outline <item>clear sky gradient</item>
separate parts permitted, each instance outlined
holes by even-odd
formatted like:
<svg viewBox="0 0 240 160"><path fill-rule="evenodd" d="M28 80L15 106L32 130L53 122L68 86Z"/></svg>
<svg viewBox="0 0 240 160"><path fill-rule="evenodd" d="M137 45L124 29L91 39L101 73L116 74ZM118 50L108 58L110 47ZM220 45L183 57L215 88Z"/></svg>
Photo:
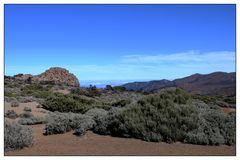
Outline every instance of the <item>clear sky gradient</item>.
<svg viewBox="0 0 240 160"><path fill-rule="evenodd" d="M182 77L197 73L208 73L218 71L235 72L235 5L5 5L5 75L13 75L19 73L23 73L38 74L51 67L59 66L67 69L76 75L80 80L140 80L173 79Z"/></svg>

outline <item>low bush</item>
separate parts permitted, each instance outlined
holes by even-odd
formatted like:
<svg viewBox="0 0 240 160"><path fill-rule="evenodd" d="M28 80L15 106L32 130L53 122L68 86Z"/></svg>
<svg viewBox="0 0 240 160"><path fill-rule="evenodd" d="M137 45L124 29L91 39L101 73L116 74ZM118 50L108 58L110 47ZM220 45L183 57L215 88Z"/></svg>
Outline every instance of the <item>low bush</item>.
<svg viewBox="0 0 240 160"><path fill-rule="evenodd" d="M197 110L191 106L190 97L187 93L182 90L178 89L171 89L167 90L162 90L161 92L149 95L143 98L136 103L128 106L119 110L110 110L105 118L101 119L94 128L94 132L102 134L110 134L114 136L128 137L132 137L142 139L148 141L163 141L171 143L177 141L183 141L185 137L188 132L197 128L198 120L197 116L198 114Z"/></svg>
<svg viewBox="0 0 240 160"><path fill-rule="evenodd" d="M103 117L107 116L107 112L108 113L106 110L99 108L94 108L89 110L84 114L91 117L95 120L99 119L99 117Z"/></svg>
<svg viewBox="0 0 240 160"><path fill-rule="evenodd" d="M95 122L93 127L96 132L97 132L97 131L99 128L100 127L103 125L104 125L103 122L105 118L109 116L108 113L109 112L103 109L95 108L91 109L84 114L92 118Z"/></svg>
<svg viewBox="0 0 240 160"><path fill-rule="evenodd" d="M18 118L18 114L13 110L8 110L5 114L4 116L11 119L15 119Z"/></svg>
<svg viewBox="0 0 240 160"><path fill-rule="evenodd" d="M15 100L11 102L11 107L18 107L19 105L18 101Z"/></svg>
<svg viewBox="0 0 240 160"><path fill-rule="evenodd" d="M24 111L29 112L31 112L33 110L29 107L24 107Z"/></svg>
<svg viewBox="0 0 240 160"><path fill-rule="evenodd" d="M218 145L225 144L230 145L235 144L236 128L235 118L235 113L230 113L226 115L225 113L221 111L218 107L214 106L209 106L203 103L194 103L195 107L198 108L200 114L198 115L200 120L198 126L198 128L188 133L184 141L187 143L199 144L206 145Z"/></svg>
<svg viewBox="0 0 240 160"><path fill-rule="evenodd" d="M15 97L17 96L13 93L9 91L4 91L4 96L9 97Z"/></svg>
<svg viewBox="0 0 240 160"><path fill-rule="evenodd" d="M228 107L235 106L236 104L236 97L232 96L231 97L219 96L214 96L198 95L192 95L193 99L198 100L200 100L207 104L216 105L220 106L221 107Z"/></svg>
<svg viewBox="0 0 240 160"><path fill-rule="evenodd" d="M225 97L224 99L224 103L225 102L229 104L236 104L236 97Z"/></svg>
<svg viewBox="0 0 240 160"><path fill-rule="evenodd" d="M81 134L87 130L93 127L94 123L94 122L91 117L85 115L73 113L67 113L53 112L48 115L46 119L47 119L47 123L45 127L45 131L44 135L59 134L63 133L76 129L76 134L80 134L81 131Z"/></svg>
<svg viewBox="0 0 240 160"><path fill-rule="evenodd" d="M109 106L99 101L94 100L96 99L85 97L86 96L72 95L73 94L65 95L61 94L57 93L59 94L55 94L47 98L42 104L43 108L51 111L68 112L80 113L84 113L90 109L93 108L108 108Z"/></svg>
<svg viewBox="0 0 240 160"><path fill-rule="evenodd" d="M33 96L37 98L44 98L44 99L53 94L54 93L50 90L52 86L48 85L34 84L31 84L27 85L21 88L22 93L24 97L27 96Z"/></svg>
<svg viewBox="0 0 240 160"><path fill-rule="evenodd" d="M91 115L89 116L94 115L93 118L95 122L95 125L93 129L93 132L104 135L111 134L111 130L110 126L113 121L116 117L123 109L124 108L111 108L108 112L104 111L93 111L89 110L90 113L87 112L86 114Z"/></svg>
<svg viewBox="0 0 240 160"><path fill-rule="evenodd" d="M91 85L87 88L87 92L86 96L93 97L100 96L101 94L100 90L98 89L97 88L94 84L93 86Z"/></svg>
<svg viewBox="0 0 240 160"><path fill-rule="evenodd" d="M123 107L131 103L132 102L128 99L123 99L112 103L112 106L117 107Z"/></svg>
<svg viewBox="0 0 240 160"><path fill-rule="evenodd" d="M79 88L73 88L73 90L72 88L70 92L73 94L80 95L87 95L87 91L83 89Z"/></svg>
<svg viewBox="0 0 240 160"><path fill-rule="evenodd" d="M41 117L31 117L27 118L23 118L18 121L18 123L20 123L22 125L31 125L40 124L44 124L46 122L45 118Z"/></svg>
<svg viewBox="0 0 240 160"><path fill-rule="evenodd" d="M17 99L20 103L26 103L36 101L38 100L34 97L32 96L28 96L22 97L24 96L18 96Z"/></svg>
<svg viewBox="0 0 240 160"><path fill-rule="evenodd" d="M43 107L39 104L35 107L37 108L41 108Z"/></svg>
<svg viewBox="0 0 240 160"><path fill-rule="evenodd" d="M29 118L34 117L32 113L28 112L24 111L26 112L21 113L19 116L19 117L24 118Z"/></svg>
<svg viewBox="0 0 240 160"><path fill-rule="evenodd" d="M14 101L18 101L17 100L15 97L8 97L4 96L4 101L10 103Z"/></svg>
<svg viewBox="0 0 240 160"><path fill-rule="evenodd" d="M12 123L8 121L5 120L4 131L4 147L5 151L7 151L19 149L26 147L28 147L32 145L33 143L33 139L32 130L29 128L25 127L13 122Z"/></svg>
<svg viewBox="0 0 240 160"><path fill-rule="evenodd" d="M111 88L113 89L113 90L117 92L122 92L126 91L126 88L121 86L116 86Z"/></svg>
<svg viewBox="0 0 240 160"><path fill-rule="evenodd" d="M95 120L96 125L93 129L94 132L101 134L109 134L114 136L139 138L148 141L164 141L169 143L177 141L188 143L207 145L217 145L226 144L230 145L235 144L236 130L235 113L229 113L228 115L223 112L219 106L207 104L201 101L193 101L190 96L184 90L173 88L161 90L159 93L151 94L143 97L135 103L132 103L122 108L113 108L104 116Z"/></svg>

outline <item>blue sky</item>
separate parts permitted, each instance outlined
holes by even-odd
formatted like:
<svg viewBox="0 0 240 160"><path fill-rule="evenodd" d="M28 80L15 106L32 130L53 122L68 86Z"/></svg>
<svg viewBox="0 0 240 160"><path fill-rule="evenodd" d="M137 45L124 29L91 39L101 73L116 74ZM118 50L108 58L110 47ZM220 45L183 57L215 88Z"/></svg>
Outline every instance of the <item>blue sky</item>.
<svg viewBox="0 0 240 160"><path fill-rule="evenodd" d="M165 79L174 79L190 75L196 73L200 73L204 74L216 71L222 71L231 72L235 71L235 5L5 5L5 75L13 75L19 73L23 73L38 74L51 67L57 66L66 68L77 76L80 80L142 80Z"/></svg>

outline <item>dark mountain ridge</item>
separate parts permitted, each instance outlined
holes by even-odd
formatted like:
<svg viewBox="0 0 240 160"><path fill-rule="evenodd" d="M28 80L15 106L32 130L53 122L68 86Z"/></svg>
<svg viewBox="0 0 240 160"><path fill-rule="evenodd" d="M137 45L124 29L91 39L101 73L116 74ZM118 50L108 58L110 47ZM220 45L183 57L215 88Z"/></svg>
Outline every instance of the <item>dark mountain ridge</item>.
<svg viewBox="0 0 240 160"><path fill-rule="evenodd" d="M234 72L229 73L223 72L213 72L215 73L205 74L194 74L190 76L173 80L173 81L162 79L164 80L157 80L145 82L137 82L127 83L123 85L122 86L126 88L128 90L140 91L149 92L154 92L159 90L163 88L172 87L178 87L188 91L194 94L207 95L216 95L231 96L236 95L236 73Z"/></svg>

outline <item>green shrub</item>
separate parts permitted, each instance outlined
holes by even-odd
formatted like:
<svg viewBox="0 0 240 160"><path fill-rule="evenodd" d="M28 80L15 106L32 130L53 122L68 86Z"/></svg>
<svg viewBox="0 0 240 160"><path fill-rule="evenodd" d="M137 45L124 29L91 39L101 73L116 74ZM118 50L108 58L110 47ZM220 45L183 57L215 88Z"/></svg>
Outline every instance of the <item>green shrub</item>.
<svg viewBox="0 0 240 160"><path fill-rule="evenodd" d="M106 85L105 88L107 90L113 90L113 87L110 85Z"/></svg>
<svg viewBox="0 0 240 160"><path fill-rule="evenodd" d="M91 117L85 115L73 113L65 113L55 112L49 114L46 119L47 119L47 123L45 127L45 131L44 135L59 134L63 133L76 129L76 134L80 135L80 130L83 130L85 131L93 127L94 123L94 122ZM82 131L81 134L83 133ZM78 128L79 130L77 130Z"/></svg>
<svg viewBox="0 0 240 160"><path fill-rule="evenodd" d="M86 96L93 97L100 96L101 94L100 90L98 89L97 88L94 84L93 86L91 85L87 88L87 92Z"/></svg>
<svg viewBox="0 0 240 160"><path fill-rule="evenodd" d="M33 110L29 107L24 107L24 111L29 112L31 112Z"/></svg>
<svg viewBox="0 0 240 160"><path fill-rule="evenodd" d="M132 102L128 99L123 99L112 103L112 106L117 107L123 107L131 103Z"/></svg>
<svg viewBox="0 0 240 160"><path fill-rule="evenodd" d="M194 99L202 101L207 104L212 103L212 104L216 103L217 98L213 96L199 95L192 95L193 99Z"/></svg>
<svg viewBox="0 0 240 160"><path fill-rule="evenodd" d="M18 101L14 100L16 101L12 101L11 103L11 107L19 107L19 105Z"/></svg>
<svg viewBox="0 0 240 160"><path fill-rule="evenodd" d="M93 108L108 108L109 106L101 102L95 100L95 99L84 97L86 96L81 96L69 94L69 95L58 94L54 94L46 99L44 103L42 104L43 108L51 111L68 112L80 113L84 113L90 109Z"/></svg>
<svg viewBox="0 0 240 160"><path fill-rule="evenodd" d="M34 117L32 113L28 112L24 111L26 112L21 113L19 116L19 117L24 118L29 118Z"/></svg>
<svg viewBox="0 0 240 160"><path fill-rule="evenodd" d="M43 107L39 104L35 107L37 108L41 108Z"/></svg>
<svg viewBox="0 0 240 160"><path fill-rule="evenodd" d="M236 129L235 118L235 113L231 113L227 115L221 111L218 107L214 106L208 106L203 104L205 103L194 103L195 107L198 108L200 114L198 115L200 120L198 126L198 128L188 133L184 141L187 143L199 144L210 145L216 145L225 144L230 145L235 144Z"/></svg>
<svg viewBox="0 0 240 160"><path fill-rule="evenodd" d="M29 96L24 97L20 96L17 97L17 98L20 103L26 103L30 102L37 101L37 99L35 97Z"/></svg>
<svg viewBox="0 0 240 160"><path fill-rule="evenodd" d="M21 90L24 96L33 96L37 98L46 98L54 93L51 91L50 90L52 86L46 85L48 86L46 86L39 84L30 84L28 85L27 85L21 88Z"/></svg>
<svg viewBox="0 0 240 160"><path fill-rule="evenodd" d="M11 119L15 119L18 118L18 114L13 110L8 110L5 114L4 116Z"/></svg>
<svg viewBox="0 0 240 160"><path fill-rule="evenodd" d="M236 143L236 112L232 112L230 113L225 117L224 122L220 124L219 129L220 127L220 132L223 136L225 140L225 144L230 145L232 145Z"/></svg>
<svg viewBox="0 0 240 160"><path fill-rule="evenodd" d="M87 91L80 88L73 88L73 90L72 88L70 92L73 94L80 95L86 95L87 93Z"/></svg>
<svg viewBox="0 0 240 160"><path fill-rule="evenodd" d="M106 110L99 108L94 108L89 110L84 114L91 117L95 120L99 119L99 118L107 116L107 112L108 113Z"/></svg>
<svg viewBox="0 0 240 160"><path fill-rule="evenodd" d="M34 117L24 118L21 119L17 122L20 123L22 125L29 125L42 124L46 122L45 119L46 118L40 117L36 117L32 116Z"/></svg>
<svg viewBox="0 0 240 160"><path fill-rule="evenodd" d="M13 93L9 91L4 91L4 96L9 97L15 97L17 96Z"/></svg>
<svg viewBox="0 0 240 160"><path fill-rule="evenodd" d="M4 96L4 101L10 103L14 101L18 101L17 100L15 97L8 97Z"/></svg>
<svg viewBox="0 0 240 160"><path fill-rule="evenodd" d="M121 110L122 112L123 108L112 108L107 112L98 112L93 118L95 122L95 125L93 129L93 132L104 135L111 134L111 124L116 117L120 112Z"/></svg>
<svg viewBox="0 0 240 160"><path fill-rule="evenodd" d="M7 151L19 149L26 147L28 147L32 145L33 143L33 138L32 131L30 128L24 127L15 123L15 122L10 123L9 121L5 121L4 130L4 147L5 151Z"/></svg>
<svg viewBox="0 0 240 160"><path fill-rule="evenodd" d="M229 104L236 104L236 97L226 97L222 100L225 100L223 101Z"/></svg>
<svg viewBox="0 0 240 160"><path fill-rule="evenodd" d="M185 137L188 132L197 128L198 120L198 114L197 109L191 106L190 100L190 96L185 92L179 89L174 89L170 88L172 89L167 89L155 94L148 95L141 99L136 103L128 106L119 110L110 110L105 118L100 119L100 121L96 122L96 126L93 131L102 134L110 134L115 136L128 137L132 137L142 139L148 141L164 141L170 143L176 141L183 141Z"/></svg>
<svg viewBox="0 0 240 160"><path fill-rule="evenodd" d="M117 92L122 92L126 91L126 88L121 86L116 86L111 88L113 89L113 90Z"/></svg>
<svg viewBox="0 0 240 160"><path fill-rule="evenodd" d="M228 107L232 105L235 106L236 104L236 97L230 97L218 96L214 96L198 95L192 95L193 99L198 100L200 100L207 104L213 104L217 105L221 107Z"/></svg>

